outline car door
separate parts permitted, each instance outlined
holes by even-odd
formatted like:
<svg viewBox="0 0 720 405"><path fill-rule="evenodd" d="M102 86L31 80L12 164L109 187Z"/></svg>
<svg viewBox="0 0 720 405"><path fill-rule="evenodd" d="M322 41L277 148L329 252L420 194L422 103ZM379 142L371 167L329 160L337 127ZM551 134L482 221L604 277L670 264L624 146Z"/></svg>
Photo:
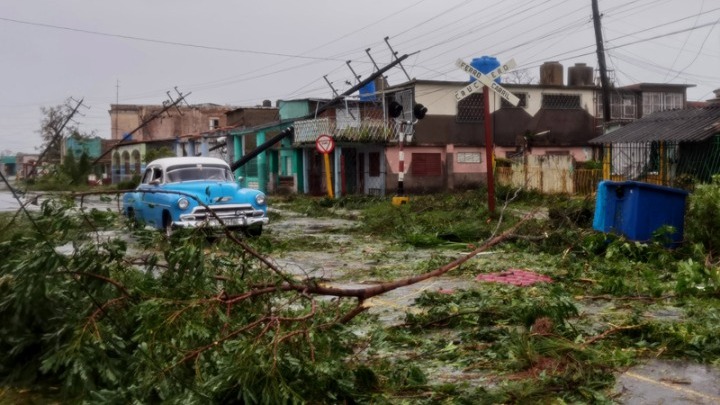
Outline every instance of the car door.
<svg viewBox="0 0 720 405"><path fill-rule="evenodd" d="M163 172L161 167L154 166L148 168L146 174L143 178L143 182L140 186L141 195L140 199L144 218L146 222L156 227L162 227L162 206L160 203L163 196L157 192L163 180Z"/></svg>

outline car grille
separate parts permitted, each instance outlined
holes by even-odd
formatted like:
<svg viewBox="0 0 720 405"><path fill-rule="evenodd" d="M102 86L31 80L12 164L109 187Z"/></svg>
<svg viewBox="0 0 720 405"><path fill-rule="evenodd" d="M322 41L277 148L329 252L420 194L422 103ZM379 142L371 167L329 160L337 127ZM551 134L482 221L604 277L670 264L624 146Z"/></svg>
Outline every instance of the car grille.
<svg viewBox="0 0 720 405"><path fill-rule="evenodd" d="M212 205L208 207L220 218L249 217L259 217L264 215L264 212L260 210L256 210L249 204L242 204L240 205ZM188 215L199 221L215 218L204 206L199 206L194 208L192 213Z"/></svg>

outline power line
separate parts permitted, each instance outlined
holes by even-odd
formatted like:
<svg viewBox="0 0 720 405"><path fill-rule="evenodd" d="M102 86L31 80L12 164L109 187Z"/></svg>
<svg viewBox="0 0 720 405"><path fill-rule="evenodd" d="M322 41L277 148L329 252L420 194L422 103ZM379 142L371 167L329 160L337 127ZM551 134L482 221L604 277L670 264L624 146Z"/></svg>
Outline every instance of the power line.
<svg viewBox="0 0 720 405"><path fill-rule="evenodd" d="M155 39L119 34L115 34L55 25L0 17L0 20L15 23L74 32L100 36L118 38L159 44L210 50L238 53L272 56L291 57L290 58L330 61L339 61L336 59L321 57L315 57L298 54L290 54L231 48L203 45Z"/></svg>

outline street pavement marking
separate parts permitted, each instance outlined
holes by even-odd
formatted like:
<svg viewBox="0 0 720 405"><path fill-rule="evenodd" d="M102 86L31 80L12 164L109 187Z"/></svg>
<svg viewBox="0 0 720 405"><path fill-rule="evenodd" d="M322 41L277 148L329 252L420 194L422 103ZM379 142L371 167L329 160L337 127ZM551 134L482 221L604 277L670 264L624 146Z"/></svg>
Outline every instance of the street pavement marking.
<svg viewBox="0 0 720 405"><path fill-rule="evenodd" d="M632 372L626 372L625 375L635 379L654 384L677 391L688 394L697 396L706 399L711 400L717 403L720 403L720 397L704 393L672 384L660 381L655 380L651 378Z"/></svg>

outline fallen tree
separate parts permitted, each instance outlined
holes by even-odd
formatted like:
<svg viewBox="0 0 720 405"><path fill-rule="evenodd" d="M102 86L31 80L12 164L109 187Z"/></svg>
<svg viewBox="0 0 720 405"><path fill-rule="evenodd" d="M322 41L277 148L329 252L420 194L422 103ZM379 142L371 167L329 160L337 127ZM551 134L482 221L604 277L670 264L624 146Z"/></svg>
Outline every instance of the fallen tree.
<svg viewBox="0 0 720 405"><path fill-rule="evenodd" d="M366 391L367 367L346 362L359 338L347 324L367 309L367 299L444 274L516 232L528 216L467 254L447 264L421 274L366 287L347 289L292 276L231 231L220 243L209 244L203 233L181 232L169 240L152 231L141 229L132 231L139 246L129 245L128 239L111 231L124 221L112 210L88 209L75 205L75 198L46 199L38 215L29 216L28 230L0 242L0 316L5 320L0 329L0 374L7 385L40 383L61 386L64 398L93 398L98 401L240 402L355 401L373 393Z"/></svg>

